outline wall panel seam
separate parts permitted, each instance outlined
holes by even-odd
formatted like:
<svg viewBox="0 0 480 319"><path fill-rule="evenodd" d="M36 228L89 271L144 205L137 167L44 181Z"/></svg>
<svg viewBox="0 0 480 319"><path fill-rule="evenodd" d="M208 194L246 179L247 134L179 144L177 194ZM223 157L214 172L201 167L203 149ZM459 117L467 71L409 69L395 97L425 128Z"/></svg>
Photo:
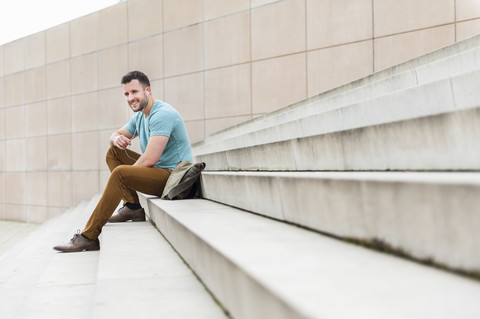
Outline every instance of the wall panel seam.
<svg viewBox="0 0 480 319"><path fill-rule="evenodd" d="M372 74L375 73L375 0L372 0L372 14L371 18L372 28Z"/></svg>
<svg viewBox="0 0 480 319"><path fill-rule="evenodd" d="M375 39L379 39L391 37L399 35L407 34L416 32L421 31L438 28L446 26L455 26L456 23L454 22L449 22L451 23L446 23L442 24L434 25L427 27L409 30L395 33L384 35L380 35L382 36L375 37Z"/></svg>
<svg viewBox="0 0 480 319"><path fill-rule="evenodd" d="M205 72L206 66L206 31L204 17L205 19L205 4L203 0L202 2L202 57L202 86L203 92L202 96L203 114L203 138L204 140L207 135L207 126L206 122L207 116L207 112L206 107L207 109L206 100L206 70Z"/></svg>
<svg viewBox="0 0 480 319"><path fill-rule="evenodd" d="M456 12L457 8L457 0L454 0L454 21L455 25L454 32L454 41L457 42L457 10Z"/></svg>
<svg viewBox="0 0 480 319"><path fill-rule="evenodd" d="M304 30L304 35L305 35L304 40L305 48L304 46L305 58L305 97L309 98L309 80L308 55L308 50L307 52L308 44L308 0L304 0L304 17L305 21Z"/></svg>

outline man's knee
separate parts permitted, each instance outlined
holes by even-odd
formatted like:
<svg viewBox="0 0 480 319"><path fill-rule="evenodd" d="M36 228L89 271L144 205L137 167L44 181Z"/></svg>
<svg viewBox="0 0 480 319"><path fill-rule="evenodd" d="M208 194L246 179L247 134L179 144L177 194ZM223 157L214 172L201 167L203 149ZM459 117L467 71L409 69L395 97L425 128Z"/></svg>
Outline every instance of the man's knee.
<svg viewBox="0 0 480 319"><path fill-rule="evenodd" d="M117 156L117 151L119 149L111 145L106 154L106 161L107 163L111 160L116 158Z"/></svg>
<svg viewBox="0 0 480 319"><path fill-rule="evenodd" d="M128 169L132 167L131 165L120 165L113 169L112 173L111 171L111 176L122 177L126 176L128 173L127 174Z"/></svg>

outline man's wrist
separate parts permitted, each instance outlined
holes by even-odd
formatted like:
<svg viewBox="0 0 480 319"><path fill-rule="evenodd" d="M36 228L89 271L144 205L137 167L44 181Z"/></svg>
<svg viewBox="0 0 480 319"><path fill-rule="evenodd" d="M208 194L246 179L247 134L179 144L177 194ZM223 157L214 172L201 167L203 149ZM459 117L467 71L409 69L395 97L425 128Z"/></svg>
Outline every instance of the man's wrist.
<svg viewBox="0 0 480 319"><path fill-rule="evenodd" d="M114 146L115 144L115 140L121 135L115 134L117 135L112 135L111 140L110 138L110 142L111 146Z"/></svg>

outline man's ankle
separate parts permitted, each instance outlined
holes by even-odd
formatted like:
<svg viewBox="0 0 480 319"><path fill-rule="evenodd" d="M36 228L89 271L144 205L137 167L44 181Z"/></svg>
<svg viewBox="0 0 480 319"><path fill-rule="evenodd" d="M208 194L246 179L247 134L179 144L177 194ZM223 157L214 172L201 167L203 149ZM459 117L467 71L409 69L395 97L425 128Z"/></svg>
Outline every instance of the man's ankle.
<svg viewBox="0 0 480 319"><path fill-rule="evenodd" d="M81 236L89 240L92 240L86 236L82 233Z"/></svg>
<svg viewBox="0 0 480 319"><path fill-rule="evenodd" d="M124 205L128 206L126 207L132 210L136 210L141 208L141 205L140 204L130 203L128 202Z"/></svg>

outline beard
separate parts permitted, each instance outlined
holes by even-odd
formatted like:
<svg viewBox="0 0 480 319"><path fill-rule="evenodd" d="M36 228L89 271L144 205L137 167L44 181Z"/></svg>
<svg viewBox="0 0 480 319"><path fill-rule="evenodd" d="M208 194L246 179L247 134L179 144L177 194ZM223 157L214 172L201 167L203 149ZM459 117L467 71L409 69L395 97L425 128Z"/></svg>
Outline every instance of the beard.
<svg viewBox="0 0 480 319"><path fill-rule="evenodd" d="M130 102L129 105L131 108L133 112L141 112L147 105L149 101L148 97L144 94L145 98L140 99L136 99ZM137 104L136 108L132 106L133 103L137 103Z"/></svg>

